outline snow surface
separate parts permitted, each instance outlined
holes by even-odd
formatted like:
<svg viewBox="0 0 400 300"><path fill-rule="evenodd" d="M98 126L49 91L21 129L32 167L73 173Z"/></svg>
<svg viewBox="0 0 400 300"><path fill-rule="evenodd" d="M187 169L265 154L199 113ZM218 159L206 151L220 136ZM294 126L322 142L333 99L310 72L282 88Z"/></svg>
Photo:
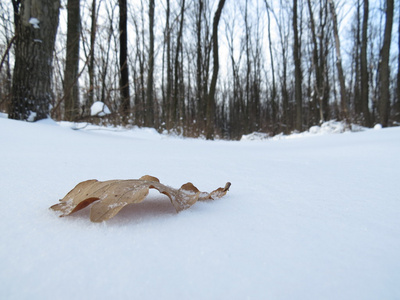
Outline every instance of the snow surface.
<svg viewBox="0 0 400 300"><path fill-rule="evenodd" d="M0 197L2 205L0 212L0 299L400 299L400 127L351 133L318 135L310 134L294 139L273 139L234 142L187 139L165 136L148 129L102 128L90 125L80 130L71 130L75 125L48 120L30 123L0 118L1 164ZM95 178L101 180L138 178L146 174L156 176L165 184L176 188L189 180L202 191L211 191L229 181L233 183L227 196L215 201L198 203L177 215L167 197L154 190L143 203L127 207L112 219L99 224L89 222L88 209L61 219L50 208L80 181Z"/></svg>

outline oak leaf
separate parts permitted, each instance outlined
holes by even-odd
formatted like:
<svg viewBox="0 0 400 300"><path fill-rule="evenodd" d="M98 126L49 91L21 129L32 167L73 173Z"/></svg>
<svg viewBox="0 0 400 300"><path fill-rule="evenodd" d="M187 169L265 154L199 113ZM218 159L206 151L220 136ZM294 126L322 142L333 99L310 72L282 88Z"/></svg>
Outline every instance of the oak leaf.
<svg viewBox="0 0 400 300"><path fill-rule="evenodd" d="M129 204L142 202L148 194L150 188L156 189L161 193L167 195L171 201L177 212L188 208L199 200L216 199L225 195L229 189L231 184L227 182L224 188L218 188L210 193L200 192L191 182L182 185L180 189L175 189L160 183L156 177L145 175L139 179L125 180L110 180L106 181L90 180L84 181L75 186L59 203L50 207L51 209L61 212L60 218L69 215L86 207L96 201L91 208L90 213L90 220L93 222L101 222L109 219L113 217L125 206Z"/></svg>

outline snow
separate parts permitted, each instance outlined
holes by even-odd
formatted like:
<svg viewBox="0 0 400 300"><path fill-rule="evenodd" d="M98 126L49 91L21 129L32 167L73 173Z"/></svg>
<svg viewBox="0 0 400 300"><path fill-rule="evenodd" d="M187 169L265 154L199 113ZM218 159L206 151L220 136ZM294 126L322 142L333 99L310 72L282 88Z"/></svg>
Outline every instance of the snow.
<svg viewBox="0 0 400 300"><path fill-rule="evenodd" d="M40 28L39 23L40 25L40 21L36 18L33 18L33 17L29 19L29 23L36 29L39 29Z"/></svg>
<svg viewBox="0 0 400 300"><path fill-rule="evenodd" d="M0 213L0 299L400 299L400 192L399 179L400 159L400 128L394 128L337 134L308 134L294 138L228 142L187 139L157 134L154 130L134 128L130 130L75 125L48 120L32 123L10 120L0 117L1 165L0 196L2 206ZM201 202L178 214L166 196L153 190L144 202L126 207L112 219L99 224L90 222L88 208L67 217L58 218L56 213L48 209L80 182L89 179L134 179L146 174L157 176L162 183L177 188L190 180L199 190L209 192L229 181L233 183L227 195L219 200Z"/></svg>
<svg viewBox="0 0 400 300"><path fill-rule="evenodd" d="M30 113L27 119L28 122L34 122L37 115L37 114L36 112L30 111Z"/></svg>
<svg viewBox="0 0 400 300"><path fill-rule="evenodd" d="M246 141L261 140L269 138L269 135L266 133L256 132L254 132L249 134L241 136L241 141Z"/></svg>
<svg viewBox="0 0 400 300"><path fill-rule="evenodd" d="M346 125L345 127L344 123L335 121L329 121L322 124L320 125L322 126L312 126L309 130L310 133L313 134L323 134L338 133L342 133L346 131Z"/></svg>
<svg viewBox="0 0 400 300"><path fill-rule="evenodd" d="M91 111L91 116L104 116L111 113L108 107L104 103L100 101L97 101L93 103L90 109Z"/></svg>
<svg viewBox="0 0 400 300"><path fill-rule="evenodd" d="M334 134L338 133L353 132L363 131L367 129L366 128L353 124L350 126L346 126L344 123L333 120L322 123L320 126L313 126L307 131L299 133L297 132L293 133L290 135L285 135L282 133L272 137L265 133L256 132L246 135L242 135L241 141L248 141L269 139L270 138L274 140L285 139L289 139L308 136L317 135Z"/></svg>

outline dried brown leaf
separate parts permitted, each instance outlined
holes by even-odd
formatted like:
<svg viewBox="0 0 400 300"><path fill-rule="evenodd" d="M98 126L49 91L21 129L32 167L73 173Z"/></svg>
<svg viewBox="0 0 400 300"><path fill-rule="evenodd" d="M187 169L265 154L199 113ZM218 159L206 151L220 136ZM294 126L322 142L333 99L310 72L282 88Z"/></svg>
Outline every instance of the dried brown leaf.
<svg viewBox="0 0 400 300"><path fill-rule="evenodd" d="M156 177L145 175L139 179L127 180L111 180L105 181L89 180L82 182L77 185L57 204L50 207L51 209L61 212L61 217L69 215L84 208L92 203L96 201L91 208L90 215L91 222L101 222L109 219L113 217L125 206L129 204L142 202L148 194L150 187L159 191L159 192L168 196L175 208L177 212L188 208L193 205L196 201L220 198L226 194L231 184L228 182L224 188L219 188L210 193L201 192L190 182L183 185L178 190L167 186L160 183Z"/></svg>

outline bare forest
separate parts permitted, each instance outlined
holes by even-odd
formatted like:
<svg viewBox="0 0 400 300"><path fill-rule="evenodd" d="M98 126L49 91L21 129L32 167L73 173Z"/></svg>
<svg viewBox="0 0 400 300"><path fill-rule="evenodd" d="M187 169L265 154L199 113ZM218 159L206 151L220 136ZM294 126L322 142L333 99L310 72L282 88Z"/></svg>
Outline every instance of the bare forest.
<svg viewBox="0 0 400 300"><path fill-rule="evenodd" d="M7 113L9 118L34 121L49 117L58 121L88 122L114 125L148 127L193 137L235 139L252 132L263 132L271 135L301 131L330 120L337 120L369 127L379 123L385 126L398 126L400 122L400 2L392 0L289 0L242 0L238 1L212 0L134 0L5 0L0 2L0 112ZM92 104L100 101L108 107L110 113L98 115L91 113Z"/></svg>

